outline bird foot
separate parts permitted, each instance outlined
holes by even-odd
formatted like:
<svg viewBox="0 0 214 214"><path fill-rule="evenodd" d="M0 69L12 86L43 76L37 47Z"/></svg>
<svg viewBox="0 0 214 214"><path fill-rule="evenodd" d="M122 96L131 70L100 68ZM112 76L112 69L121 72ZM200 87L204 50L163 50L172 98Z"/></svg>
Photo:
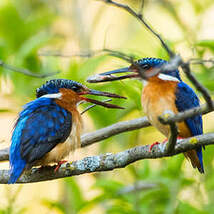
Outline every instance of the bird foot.
<svg viewBox="0 0 214 214"><path fill-rule="evenodd" d="M156 145L159 145L160 150L163 150L160 148L165 147L165 143L167 143L168 139L165 139L162 143L158 142L157 141L150 145L149 150L149 152L151 152L153 147Z"/></svg>
<svg viewBox="0 0 214 214"><path fill-rule="evenodd" d="M55 173L58 171L62 164L66 163L68 161L65 160L61 160L63 161L59 161L55 169L54 170Z"/></svg>
<svg viewBox="0 0 214 214"><path fill-rule="evenodd" d="M178 142L184 139L184 138L178 136L177 138L177 142Z"/></svg>
<svg viewBox="0 0 214 214"><path fill-rule="evenodd" d="M156 145L159 145L161 143L159 142L154 142L154 143L150 145L149 150L149 152L151 152L153 147Z"/></svg>
<svg viewBox="0 0 214 214"><path fill-rule="evenodd" d="M168 141L168 139L165 139L162 143L158 142L156 142L150 145L149 150L149 152L151 152L153 147L156 145L159 145L159 149L163 152L165 148L166 144ZM178 142L184 139L184 138L178 136L177 138L177 142Z"/></svg>

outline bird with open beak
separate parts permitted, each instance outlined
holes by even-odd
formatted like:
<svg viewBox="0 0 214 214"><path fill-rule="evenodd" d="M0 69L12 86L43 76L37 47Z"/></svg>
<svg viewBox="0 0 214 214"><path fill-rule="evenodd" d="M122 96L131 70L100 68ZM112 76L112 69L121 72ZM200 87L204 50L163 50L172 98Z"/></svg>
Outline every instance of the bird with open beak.
<svg viewBox="0 0 214 214"><path fill-rule="evenodd" d="M80 136L82 125L81 116L77 109L77 105L83 101L93 103L108 108L115 108L122 109L122 107L112 104L85 97L85 95L89 95L102 96L116 98L126 98L112 93L99 91L87 88L86 86L72 80L62 79L54 79L47 82L39 88L37 89L36 94L37 99L25 105L23 110L21 111L14 127L11 142L9 158L10 164L10 178L8 183L15 183L19 177L20 177L24 170L33 168L31 166L45 166L51 163L58 163L58 166L64 162L63 159L74 149L80 147Z"/></svg>
<svg viewBox="0 0 214 214"><path fill-rule="evenodd" d="M120 80L128 78L136 78L142 81L144 85L142 93L142 106L151 124L159 130L163 134L169 139L170 133L170 129L169 125L164 125L159 121L158 117L163 114L167 112L171 112L175 114L195 107L199 106L199 100L197 96L193 90L185 83L181 80L180 75L178 69L164 69L164 66L168 65L168 62L162 59L154 58L143 58L133 63L131 66L99 74L93 76L88 78L87 82L102 82ZM196 116L189 118L182 122L176 123L178 130L178 138L187 138L189 137L203 134L202 115L196 115ZM201 146L195 150L191 150L184 153L185 156L190 160L193 167L198 169L199 173L204 173L203 161L202 152L202 148ZM129 72L130 73L126 75L118 76L113 74L125 73Z"/></svg>

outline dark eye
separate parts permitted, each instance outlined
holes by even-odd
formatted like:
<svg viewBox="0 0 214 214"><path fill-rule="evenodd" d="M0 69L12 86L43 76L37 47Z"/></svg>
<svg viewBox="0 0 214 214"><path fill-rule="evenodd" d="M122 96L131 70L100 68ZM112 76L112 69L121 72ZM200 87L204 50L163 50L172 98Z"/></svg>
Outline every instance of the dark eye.
<svg viewBox="0 0 214 214"><path fill-rule="evenodd" d="M142 65L142 68L146 70L150 68L151 67L147 64L143 64L145 65Z"/></svg>
<svg viewBox="0 0 214 214"><path fill-rule="evenodd" d="M72 90L76 92L77 92L77 93L82 91L82 88L79 86L72 86Z"/></svg>

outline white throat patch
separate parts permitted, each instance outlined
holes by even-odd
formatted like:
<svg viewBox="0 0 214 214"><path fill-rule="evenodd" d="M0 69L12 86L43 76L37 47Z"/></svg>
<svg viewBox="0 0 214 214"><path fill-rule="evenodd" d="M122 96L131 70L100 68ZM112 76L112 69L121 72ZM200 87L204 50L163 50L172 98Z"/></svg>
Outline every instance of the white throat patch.
<svg viewBox="0 0 214 214"><path fill-rule="evenodd" d="M168 75L160 73L158 74L158 78L166 81L171 81L180 82L180 80L178 78Z"/></svg>
<svg viewBox="0 0 214 214"><path fill-rule="evenodd" d="M58 99L63 95L60 93L57 93L53 94L47 94L40 97L45 98L50 98L54 99L58 98Z"/></svg>

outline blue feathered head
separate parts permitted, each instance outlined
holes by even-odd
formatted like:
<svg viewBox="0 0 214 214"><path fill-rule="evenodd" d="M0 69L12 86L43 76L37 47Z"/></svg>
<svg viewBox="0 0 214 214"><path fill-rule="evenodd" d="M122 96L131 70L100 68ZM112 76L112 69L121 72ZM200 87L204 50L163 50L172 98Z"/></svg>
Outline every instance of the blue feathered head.
<svg viewBox="0 0 214 214"><path fill-rule="evenodd" d="M52 94L59 93L59 89L63 88L68 89L70 89L75 92L79 92L81 90L85 89L85 88L82 84L72 80L64 79L55 79L48 81L43 85L39 88L37 88L36 93L36 97L38 98L44 95L48 94Z"/></svg>
<svg viewBox="0 0 214 214"><path fill-rule="evenodd" d="M81 101L84 101L89 102L109 108L119 108L121 109L122 107L112 104L96 100L89 98L83 96L86 95L92 95L109 97L116 98L125 98L125 97L115 94L107 92L100 91L92 89L90 89L80 83L77 82L72 80L64 79L56 79L48 81L46 83L36 90L36 97L38 98L42 97L45 98L58 99L62 100L67 101L71 100L71 96L75 97L75 102L77 103ZM63 90L59 90L62 89L69 89L76 93L73 93Z"/></svg>
<svg viewBox="0 0 214 214"><path fill-rule="evenodd" d="M175 78L179 81L181 81L181 80L178 69L167 70L163 68L163 71L161 68L164 64L168 64L168 61L158 58L143 58L136 61L135 61L131 66L115 70L102 73L97 76L100 77L96 79L95 76L88 79L89 82L103 82L108 81L119 80L127 78L142 78L148 80L149 78L159 74L164 74L166 79L168 75L169 79L168 77L169 80L171 76L172 77L171 79ZM112 76L112 74L121 73L126 73L124 72L128 72L131 74L120 76ZM160 72L159 70L158 73L152 73L153 69L154 68L160 68Z"/></svg>

